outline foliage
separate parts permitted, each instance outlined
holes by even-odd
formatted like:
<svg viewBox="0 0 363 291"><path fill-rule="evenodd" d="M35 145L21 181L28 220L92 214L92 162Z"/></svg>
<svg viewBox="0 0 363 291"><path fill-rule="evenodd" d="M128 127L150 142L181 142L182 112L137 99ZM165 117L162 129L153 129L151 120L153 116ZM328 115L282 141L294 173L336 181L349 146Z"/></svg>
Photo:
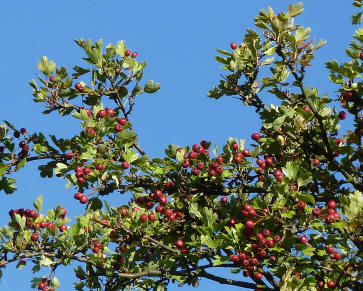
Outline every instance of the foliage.
<svg viewBox="0 0 363 291"><path fill-rule="evenodd" d="M330 98L305 85L305 72L314 57L314 51L325 45L324 40L314 44L310 37L310 29L294 23L294 18L303 12L302 3L289 6L288 11L275 14L270 7L255 17L256 31L249 29L240 44L231 43L232 51L219 49L216 58L226 73L218 86L211 89L207 96L217 99L226 96L235 96L246 105L255 107L262 122L261 132L251 135L255 142L250 149L244 148L244 141L230 137L220 153L205 140L190 147L169 145L163 158L149 158L138 143L130 118L138 94L157 92L161 85L152 81L142 82L145 62L139 62L123 41L103 47L102 40L94 43L80 39L75 42L84 50L89 67L74 66L72 74L43 56L38 64L41 75L30 83L35 101L45 106L44 114L55 112L61 116L70 115L80 121L80 133L69 139L35 133L29 134L25 128L17 129L7 120L0 127L0 189L8 195L16 191L16 180L10 176L31 161L45 160L39 168L41 178L59 177L65 179L67 187L74 187L76 199L88 206L72 225L62 205L42 213L42 196L34 202L34 209L11 209L9 224L1 228L0 268L5 268L10 262L17 262L19 269L31 262L34 272L40 272L45 265L53 270L50 274L32 279L32 287L44 290L56 290L61 284L54 274L58 266L77 263L74 270L78 280L74 286L76 290L121 290L133 288L163 290L169 282L197 286L200 278L256 290L315 290L327 288L363 290L363 246L362 147L362 59L363 27L357 30L346 53L350 60L343 63L332 61L326 63L330 81L338 86L339 98ZM111 206L99 199L118 193L132 193L132 198L128 204ZM217 276L209 271L222 266L233 274L241 273L252 280L245 281L238 275L231 275L231 279ZM342 136L339 123L348 113L353 119L352 128ZM277 105L265 106L264 92L274 95ZM361 23L361 11L351 17L353 24ZM336 100L342 111L332 107ZM362 9L360 0L353 4Z"/></svg>

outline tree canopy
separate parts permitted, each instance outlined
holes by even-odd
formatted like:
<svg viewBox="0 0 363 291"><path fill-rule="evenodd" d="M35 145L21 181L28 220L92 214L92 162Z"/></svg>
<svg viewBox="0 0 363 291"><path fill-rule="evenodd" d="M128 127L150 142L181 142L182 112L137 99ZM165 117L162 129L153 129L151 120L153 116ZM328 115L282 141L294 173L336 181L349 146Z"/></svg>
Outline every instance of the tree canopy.
<svg viewBox="0 0 363 291"><path fill-rule="evenodd" d="M61 285L54 273L59 266L73 265L77 279L74 285L76 290L165 290L170 282L197 286L202 277L218 283L256 290L315 290L332 289L363 290L363 248L362 143L363 125L362 117L363 27L358 28L346 52L347 62L330 61L326 63L332 85L337 86L337 96L326 96L305 83L306 69L314 58L314 52L326 43L322 40L315 43L310 36L310 29L295 23L295 18L303 12L302 3L289 5L287 12L275 13L271 7L255 16L255 29L249 29L241 41L231 43L229 49L219 49L215 59L222 65L223 75L219 83L209 91L208 98L218 99L232 96L245 105L254 107L261 121L261 130L252 134L254 144L247 146L243 139L229 138L221 150L210 141L201 141L192 145L168 145L164 157L150 158L139 143L132 124L132 113L139 95L156 93L161 85L153 80L143 81L145 63L138 60L137 52L130 50L123 41L103 47L103 42L80 39L75 42L84 51L87 67L74 66L72 72L43 56L38 64L39 78L29 83L33 90L34 101L44 107L44 114L70 115L79 121L79 134L69 139L50 136L15 127L9 120L0 125L0 191L10 194L16 191L16 179L12 176L33 161L41 161L39 168L40 176L45 179L56 176L65 180L67 188L74 189L74 198L86 207L73 222L67 217L67 210L60 205L54 209L42 210L43 197L39 195L32 208L14 209L9 212L9 224L0 228L0 268L14 262L20 268L31 264L33 272L41 274L32 280L32 287L45 291L57 290ZM107 196L120 194L131 195L127 205L108 205ZM362 17L361 1L353 1L360 10L352 16L352 25L360 25ZM213 274L214 268L226 268L232 273L227 279ZM348 117L353 121L347 132L340 131L340 121ZM274 105L266 104L265 93L274 98ZM44 267L50 267L52 272L43 274Z"/></svg>

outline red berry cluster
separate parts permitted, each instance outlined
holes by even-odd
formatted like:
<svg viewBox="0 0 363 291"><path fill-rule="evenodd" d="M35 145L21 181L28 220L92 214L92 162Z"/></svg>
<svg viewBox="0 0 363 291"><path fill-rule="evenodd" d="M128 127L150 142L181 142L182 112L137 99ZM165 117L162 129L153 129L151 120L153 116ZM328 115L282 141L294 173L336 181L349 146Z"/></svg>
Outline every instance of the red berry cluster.
<svg viewBox="0 0 363 291"><path fill-rule="evenodd" d="M54 291L54 289L50 288L48 288L49 284L50 284L50 280L46 279L48 278L43 278L38 284L38 290L47 291Z"/></svg>
<svg viewBox="0 0 363 291"><path fill-rule="evenodd" d="M92 169L86 166L82 167L83 166L76 166L75 169L75 173L78 183L82 184L85 183L87 177L92 171Z"/></svg>
<svg viewBox="0 0 363 291"><path fill-rule="evenodd" d="M96 241L95 243L94 241L93 247L92 249L93 253L97 254L101 251L103 246L101 242Z"/></svg>
<svg viewBox="0 0 363 291"><path fill-rule="evenodd" d="M74 198L77 200L79 200L81 204L85 204L87 203L89 199L88 196L80 192L78 192L74 194Z"/></svg>
<svg viewBox="0 0 363 291"><path fill-rule="evenodd" d="M337 221L340 220L340 215L336 210L337 204L334 200L330 200L327 204L327 208L323 209L323 210L319 208L314 208L312 211L313 215L318 218L325 218L326 223L328 223L329 224Z"/></svg>
<svg viewBox="0 0 363 291"><path fill-rule="evenodd" d="M131 52L128 48L125 52L125 56L127 57L131 56L132 58L136 58L138 54L136 51L131 53Z"/></svg>
<svg viewBox="0 0 363 291"><path fill-rule="evenodd" d="M215 159L210 160L206 159L209 155L209 143L203 140L198 144L194 144L191 151L188 154L184 155L184 160L182 163L182 167L186 169L191 168L192 175L196 176L200 175L203 171L207 171L209 176L211 177L219 175L223 173L224 169L223 164L222 166L224 160L222 156L220 156ZM182 149L178 148L178 152Z"/></svg>

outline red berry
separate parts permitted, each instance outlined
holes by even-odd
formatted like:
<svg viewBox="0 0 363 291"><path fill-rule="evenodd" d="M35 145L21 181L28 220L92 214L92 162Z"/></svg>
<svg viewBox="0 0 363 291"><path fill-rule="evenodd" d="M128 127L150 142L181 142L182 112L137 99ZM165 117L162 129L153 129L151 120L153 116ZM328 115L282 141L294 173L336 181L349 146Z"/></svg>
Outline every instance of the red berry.
<svg viewBox="0 0 363 291"><path fill-rule="evenodd" d="M258 141L261 137L259 133L253 133L251 136L251 137L253 140Z"/></svg>
<svg viewBox="0 0 363 291"><path fill-rule="evenodd" d="M148 220L153 221L155 221L156 218L154 214L153 215L152 213L148 215Z"/></svg>
<svg viewBox="0 0 363 291"><path fill-rule="evenodd" d="M129 49L125 51L125 55L126 57L130 56L131 52Z"/></svg>
<svg viewBox="0 0 363 291"><path fill-rule="evenodd" d="M171 217L169 216L173 215L173 211L170 209L165 209L164 211L164 215L167 217Z"/></svg>
<svg viewBox="0 0 363 291"><path fill-rule="evenodd" d="M231 149L237 150L238 148L238 144L237 143L233 143L231 147L233 148Z"/></svg>
<svg viewBox="0 0 363 291"><path fill-rule="evenodd" d="M188 156L190 159L196 159L197 157L197 153L192 151L192 152L189 153Z"/></svg>
<svg viewBox="0 0 363 291"><path fill-rule="evenodd" d="M269 237L271 234L270 230L268 229L263 229L262 233L264 237Z"/></svg>
<svg viewBox="0 0 363 291"><path fill-rule="evenodd" d="M334 214L330 214L326 216L325 221L329 224L334 222L335 220Z"/></svg>
<svg viewBox="0 0 363 291"><path fill-rule="evenodd" d="M303 201L298 201L297 203L297 207L301 209L304 209L306 207L306 203Z"/></svg>
<svg viewBox="0 0 363 291"><path fill-rule="evenodd" d="M130 165L127 161L123 161L125 162L122 162L122 168L124 169L128 169Z"/></svg>
<svg viewBox="0 0 363 291"><path fill-rule="evenodd" d="M142 214L140 217L140 219L143 223L144 222L148 220L148 216L146 214Z"/></svg>
<svg viewBox="0 0 363 291"><path fill-rule="evenodd" d="M324 281L319 281L317 285L318 285L319 288L323 288L324 286Z"/></svg>
<svg viewBox="0 0 363 291"><path fill-rule="evenodd" d="M339 119L344 120L346 117L347 116L346 112L342 111L340 111L338 115Z"/></svg>
<svg viewBox="0 0 363 291"><path fill-rule="evenodd" d="M233 41L230 45L231 49L233 49L233 50L237 48L239 46L234 42Z"/></svg>
<svg viewBox="0 0 363 291"><path fill-rule="evenodd" d="M330 200L327 205L328 205L329 208L334 209L337 207L337 203L333 200Z"/></svg>
<svg viewBox="0 0 363 291"><path fill-rule="evenodd" d="M184 242L183 241L179 239L179 241L178 239L175 244L179 249L180 247L180 249L184 247Z"/></svg>
<svg viewBox="0 0 363 291"><path fill-rule="evenodd" d="M182 163L182 167L184 168L188 168L190 165L190 161L188 160L184 160Z"/></svg>
<svg viewBox="0 0 363 291"><path fill-rule="evenodd" d="M107 108L106 110L106 114L110 116L111 118L114 114L114 110L111 108Z"/></svg>
<svg viewBox="0 0 363 291"><path fill-rule="evenodd" d="M81 83L77 83L76 82L75 87L78 91L82 93L83 91L84 93L84 88Z"/></svg>
<svg viewBox="0 0 363 291"><path fill-rule="evenodd" d="M181 250L181 253L184 254L188 254L189 253L189 249L185 247L184 246Z"/></svg>
<svg viewBox="0 0 363 291"><path fill-rule="evenodd" d="M245 223L246 228L251 229L253 229L255 225L255 222L251 220L247 220Z"/></svg>
<svg viewBox="0 0 363 291"><path fill-rule="evenodd" d="M75 193L74 197L76 200L80 200L82 198L83 194L80 192L76 192L78 193Z"/></svg>
<svg viewBox="0 0 363 291"><path fill-rule="evenodd" d="M337 261L338 260L342 259L342 257L341 253L336 252L334 253L334 257Z"/></svg>
<svg viewBox="0 0 363 291"><path fill-rule="evenodd" d="M363 62L363 51L362 50L360 54L360 58Z"/></svg>
<svg viewBox="0 0 363 291"><path fill-rule="evenodd" d="M334 288L335 286L335 282L331 280L327 282L327 286L330 288Z"/></svg>
<svg viewBox="0 0 363 291"><path fill-rule="evenodd" d="M49 79L50 82L54 82L55 77L54 76L50 76Z"/></svg>
<svg viewBox="0 0 363 291"><path fill-rule="evenodd" d="M197 153L200 151L201 147L202 146L198 144L194 144L192 147L192 150Z"/></svg>
<svg viewBox="0 0 363 291"><path fill-rule="evenodd" d="M138 54L137 52L133 52L131 55L132 58L136 58Z"/></svg>
<svg viewBox="0 0 363 291"><path fill-rule="evenodd" d="M103 118L106 116L106 110L101 109L101 110L98 111L97 115L98 117Z"/></svg>
<svg viewBox="0 0 363 291"><path fill-rule="evenodd" d="M155 210L156 212L161 213L163 212L164 208L163 206L159 205L155 208Z"/></svg>
<svg viewBox="0 0 363 291"><path fill-rule="evenodd" d="M59 231L62 232L66 231L67 230L67 226L63 224L59 227Z"/></svg>
<svg viewBox="0 0 363 291"><path fill-rule="evenodd" d="M263 276L260 272L256 272L255 271L254 276L257 280L261 280L263 277Z"/></svg>
<svg viewBox="0 0 363 291"><path fill-rule="evenodd" d="M281 238L280 237L279 235L274 235L273 238L274 243L275 242L279 242Z"/></svg>
<svg viewBox="0 0 363 291"><path fill-rule="evenodd" d="M31 235L31 239L33 242L37 242L39 239L39 235L36 233L34 233Z"/></svg>
<svg viewBox="0 0 363 291"><path fill-rule="evenodd" d="M305 112L310 112L310 107L307 105L306 104L303 108Z"/></svg>
<svg viewBox="0 0 363 291"><path fill-rule="evenodd" d="M93 253L97 254L98 253L100 252L100 248L95 246L95 247L92 248Z"/></svg>
<svg viewBox="0 0 363 291"><path fill-rule="evenodd" d="M306 243L308 241L307 237L303 236L302 235L299 239L300 242L302 243Z"/></svg>
<svg viewBox="0 0 363 291"><path fill-rule="evenodd" d="M64 155L64 156L66 160L70 160L74 158L72 157L74 157L72 152L69 152Z"/></svg>
<svg viewBox="0 0 363 291"><path fill-rule="evenodd" d="M222 156L220 156L216 158L216 161L221 164L221 162L222 164L224 160Z"/></svg>
<svg viewBox="0 0 363 291"><path fill-rule="evenodd" d="M82 195L79 200L81 204L86 204L88 201L88 196L86 195Z"/></svg>
<svg viewBox="0 0 363 291"><path fill-rule="evenodd" d="M200 173L199 170L197 168L193 168L192 171L191 171L194 176L200 175L198 174Z"/></svg>
<svg viewBox="0 0 363 291"><path fill-rule="evenodd" d="M283 175L282 171L278 169L276 169L273 174L275 177L276 178L280 176L282 177Z"/></svg>
<svg viewBox="0 0 363 291"><path fill-rule="evenodd" d="M265 159L265 164L269 166L273 165L274 159L272 157L268 157L266 158Z"/></svg>
<svg viewBox="0 0 363 291"><path fill-rule="evenodd" d="M118 123L122 125L122 126L126 124L127 122L128 121L124 118L119 118Z"/></svg>
<svg viewBox="0 0 363 291"><path fill-rule="evenodd" d="M318 158L314 158L313 161L313 165L315 166L319 166L321 162L320 161Z"/></svg>
<svg viewBox="0 0 363 291"><path fill-rule="evenodd" d="M326 251L330 254L334 254L335 252L334 248L330 246L329 245L326 249Z"/></svg>
<svg viewBox="0 0 363 291"><path fill-rule="evenodd" d="M228 202L228 198L225 196L221 198L221 203L227 203Z"/></svg>
<svg viewBox="0 0 363 291"><path fill-rule="evenodd" d="M122 131L123 127L120 123L117 123L114 127L114 131L117 132L118 132Z"/></svg>
<svg viewBox="0 0 363 291"><path fill-rule="evenodd" d="M321 212L322 211L318 208L314 208L312 211L313 215L316 216L320 216Z"/></svg>
<svg viewBox="0 0 363 291"><path fill-rule="evenodd" d="M208 175L211 176L215 176L217 174L215 170L211 169L208 171Z"/></svg>
<svg viewBox="0 0 363 291"><path fill-rule="evenodd" d="M97 163L99 164L96 164L95 168L100 171L103 171L104 169L104 165L101 163Z"/></svg>
<svg viewBox="0 0 363 291"><path fill-rule="evenodd" d="M196 165L199 170L203 171L205 168L205 166L204 162L198 162L197 165Z"/></svg>
<svg viewBox="0 0 363 291"><path fill-rule="evenodd" d="M159 198L159 200L160 204L161 204L165 205L167 202L167 197L165 196L163 196Z"/></svg>
<svg viewBox="0 0 363 291"><path fill-rule="evenodd" d="M238 255L231 255L230 258L232 261L236 263L240 261L240 259Z"/></svg>
<svg viewBox="0 0 363 291"><path fill-rule="evenodd" d="M243 150L243 155L247 157L249 157L251 155L250 150L246 149Z"/></svg>
<svg viewBox="0 0 363 291"><path fill-rule="evenodd" d="M83 170L83 173L86 175L90 174L92 171L89 167L85 167Z"/></svg>

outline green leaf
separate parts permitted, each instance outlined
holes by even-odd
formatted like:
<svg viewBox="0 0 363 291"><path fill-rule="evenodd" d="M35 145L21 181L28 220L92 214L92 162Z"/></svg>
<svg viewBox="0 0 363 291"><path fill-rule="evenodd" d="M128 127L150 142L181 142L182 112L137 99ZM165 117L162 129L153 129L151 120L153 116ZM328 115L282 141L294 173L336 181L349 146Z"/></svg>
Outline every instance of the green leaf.
<svg viewBox="0 0 363 291"><path fill-rule="evenodd" d="M56 276L52 277L52 278L50 282L50 286L54 288L60 288L60 283L57 277Z"/></svg>
<svg viewBox="0 0 363 291"><path fill-rule="evenodd" d="M305 41L309 36L310 31L311 33L311 29L309 27L304 29L305 28L299 27L296 32L295 38L297 42L300 41Z"/></svg>
<svg viewBox="0 0 363 291"><path fill-rule="evenodd" d="M268 58L261 63L260 66L262 66L269 65L273 63L274 57L269 57L271 58Z"/></svg>
<svg viewBox="0 0 363 291"><path fill-rule="evenodd" d="M41 195L39 196L38 196L36 200L33 202L33 206L34 206L38 213L40 213L42 209L43 200L43 196Z"/></svg>
<svg viewBox="0 0 363 291"><path fill-rule="evenodd" d="M214 230L213 226L218 219L218 215L212 209L205 207L204 207L201 212L201 213L203 217L202 219L204 223L208 225L208 227L212 230Z"/></svg>
<svg viewBox="0 0 363 291"><path fill-rule="evenodd" d="M359 215L359 213L363 213L363 196L361 192L358 191L354 191L356 192L350 194L349 199L349 204L344 206L344 213L348 220L351 220Z"/></svg>
<svg viewBox="0 0 363 291"><path fill-rule="evenodd" d="M283 167L282 170L285 175L290 179L295 179L299 170L299 166L295 165L292 161L290 161L286 163L286 167Z"/></svg>
<svg viewBox="0 0 363 291"><path fill-rule="evenodd" d="M194 218L202 218L202 215L198 209L198 204L194 203L192 203L189 207L189 212L193 219Z"/></svg>
<svg viewBox="0 0 363 291"><path fill-rule="evenodd" d="M359 12L352 15L352 24L355 25L362 23L362 12Z"/></svg>
<svg viewBox="0 0 363 291"><path fill-rule="evenodd" d="M15 213L13 217L15 218L15 220L18 224L21 230L23 231L25 226L26 221L26 217L24 216L20 216L19 214Z"/></svg>
<svg viewBox="0 0 363 291"><path fill-rule="evenodd" d="M54 264L53 260L51 260L51 259L47 257L43 257L40 261L41 262L39 262L41 266L49 266L53 264Z"/></svg>
<svg viewBox="0 0 363 291"><path fill-rule="evenodd" d="M122 130L121 132L117 134L116 143L119 147L121 147L128 144L129 145L131 145L135 143L137 138L137 136L133 131L127 130Z"/></svg>
<svg viewBox="0 0 363 291"><path fill-rule="evenodd" d="M228 262L230 261L230 258L227 256L222 256L222 257L217 255L214 257L213 266L217 266Z"/></svg>
<svg viewBox="0 0 363 291"><path fill-rule="evenodd" d="M116 53L123 57L125 56L126 46L124 44L124 40L120 40L122 41L118 41L116 45Z"/></svg>
<svg viewBox="0 0 363 291"><path fill-rule="evenodd" d="M0 182L0 189L2 189L4 190L6 194L12 194L17 188L14 183L16 182L16 179L12 178L2 177L2 178Z"/></svg>
<svg viewBox="0 0 363 291"><path fill-rule="evenodd" d="M302 2L300 2L295 5L294 4L290 4L288 8L288 16L290 17L294 17L302 13L305 10L302 7Z"/></svg>
<svg viewBox="0 0 363 291"><path fill-rule="evenodd" d="M306 247L308 248L304 248L302 251L303 254L307 256L313 256L315 251L315 248L313 247Z"/></svg>
<svg viewBox="0 0 363 291"><path fill-rule="evenodd" d="M43 152L47 152L48 150L48 148L47 147L40 144L35 144L34 147L34 149L37 154L41 154Z"/></svg>
<svg viewBox="0 0 363 291"><path fill-rule="evenodd" d="M303 172L305 173L300 173L298 178L297 181L298 187L307 185L308 184L312 181L312 174L309 172Z"/></svg>
<svg viewBox="0 0 363 291"><path fill-rule="evenodd" d="M0 176L2 176L5 172L7 168L7 165L6 164L0 163Z"/></svg>
<svg viewBox="0 0 363 291"><path fill-rule="evenodd" d="M149 80L145 85L144 87L144 91L147 93L153 93L160 89L160 84L158 83L154 83L154 81L153 80Z"/></svg>
<svg viewBox="0 0 363 291"><path fill-rule="evenodd" d="M285 212L281 213L281 217L287 218L291 218L295 215L295 211L291 210L286 210L288 211L283 211Z"/></svg>
<svg viewBox="0 0 363 291"><path fill-rule="evenodd" d="M46 56L42 56L41 60L37 65L39 70L43 73L48 76L52 75L56 67L56 65L53 61L49 61L48 63L48 58Z"/></svg>
<svg viewBox="0 0 363 291"><path fill-rule="evenodd" d="M17 170L25 166L26 162L26 158L23 158L18 164L17 162L16 169ZM1 174L1 170L0 172Z"/></svg>
<svg viewBox="0 0 363 291"><path fill-rule="evenodd" d="M126 152L127 153L122 154L123 159L129 163L131 164L133 162L138 159L139 155L136 153L135 152L133 149L129 148L128 148Z"/></svg>
<svg viewBox="0 0 363 291"><path fill-rule="evenodd" d="M96 198L91 198L88 203L87 207L88 209L96 211L97 210L101 209L103 205L102 206L102 202L99 198L95 197Z"/></svg>
<svg viewBox="0 0 363 291"><path fill-rule="evenodd" d="M58 163L57 162L56 167L54 170L55 174L60 175L64 175L68 170L68 165L67 165L63 163Z"/></svg>
<svg viewBox="0 0 363 291"><path fill-rule="evenodd" d="M271 47L265 51L263 52L267 55L271 55L275 53L276 49L276 47L272 46L274 47Z"/></svg>

